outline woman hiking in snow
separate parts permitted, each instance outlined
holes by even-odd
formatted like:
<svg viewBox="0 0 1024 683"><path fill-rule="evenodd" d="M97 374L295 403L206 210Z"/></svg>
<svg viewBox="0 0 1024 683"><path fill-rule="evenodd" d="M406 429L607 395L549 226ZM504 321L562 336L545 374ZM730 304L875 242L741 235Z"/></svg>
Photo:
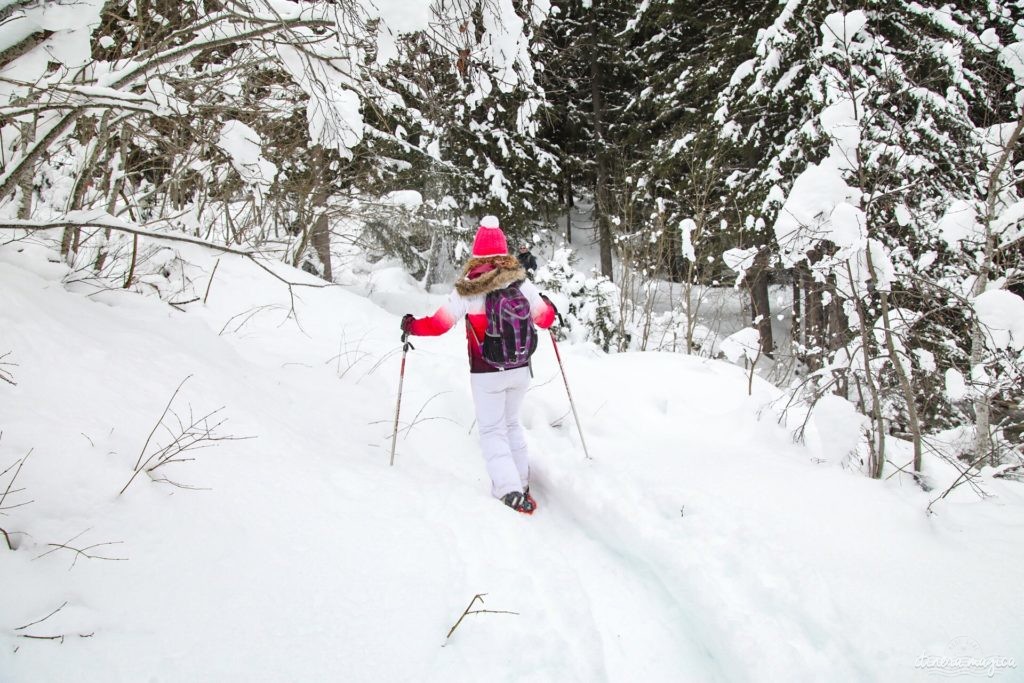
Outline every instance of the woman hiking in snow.
<svg viewBox="0 0 1024 683"><path fill-rule="evenodd" d="M530 383L529 357L536 345L535 326L550 328L556 317L556 309L528 278L517 258L508 253L507 242L496 217L488 215L482 219L473 244L472 254L446 303L432 316L418 319L409 313L403 316L401 327L404 334L420 336L438 336L448 331L463 317L466 321L471 385L483 455L492 484L492 494L517 511L530 514L537 508L529 492L529 462L528 449L519 419L520 408Z"/></svg>

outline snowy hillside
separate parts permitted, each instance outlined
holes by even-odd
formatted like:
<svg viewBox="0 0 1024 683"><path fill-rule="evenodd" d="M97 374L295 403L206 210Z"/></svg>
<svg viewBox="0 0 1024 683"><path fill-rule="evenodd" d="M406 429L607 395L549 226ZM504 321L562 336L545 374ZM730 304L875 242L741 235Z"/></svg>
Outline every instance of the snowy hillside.
<svg viewBox="0 0 1024 683"><path fill-rule="evenodd" d="M428 313L438 301L395 270L376 273L376 295L391 311L341 288L297 288L293 319L286 287L243 258L222 256L206 305L195 301L175 310L155 297L63 285L64 268L25 242L0 249L0 347L16 385L0 384L0 492L17 476L0 509L16 550L0 549L0 679L3 683L153 681L911 681L950 671L926 668L933 658L966 654L1021 659L1024 631L1018 587L1024 552L1024 490L997 480L986 481L987 500L960 489L926 515L931 496L905 480L872 481L837 466L858 430L835 415L808 428L807 445L797 445L767 405L777 390L755 378L751 397L743 370L725 363L663 353L604 355L586 346L562 348L593 459L584 460L550 345L543 339L523 416L535 459L534 487L541 509L532 517L520 516L490 497L476 442L461 334L418 340L409 357L396 465L387 464L399 362L397 312ZM195 491L139 476L119 495L138 463L168 444L179 428L171 414L145 445L169 399L185 378L170 408L184 421L213 412L210 448L186 451L153 474ZM198 247L182 254L204 271L195 278L202 292L216 259ZM476 593L485 595L484 612L466 617L447 641L445 637ZM1014 681L1023 671L998 660L997 678ZM279 268L292 281L315 282L302 272Z"/></svg>

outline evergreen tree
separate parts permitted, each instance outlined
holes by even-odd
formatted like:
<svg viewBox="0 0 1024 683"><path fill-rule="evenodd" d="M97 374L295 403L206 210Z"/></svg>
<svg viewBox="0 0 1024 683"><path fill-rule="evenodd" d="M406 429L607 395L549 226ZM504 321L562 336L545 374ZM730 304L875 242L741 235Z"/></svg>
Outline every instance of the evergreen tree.
<svg viewBox="0 0 1024 683"><path fill-rule="evenodd" d="M875 421L877 441L868 469L878 477L885 462L883 434L894 424L914 433L919 468L921 412L928 411L930 425L953 409L948 402L922 399L935 396L934 375L922 369L919 348L938 359L939 368L966 364L968 324L955 290L977 272L947 234L935 229L956 198L978 195L977 171L987 165L983 142L985 128L1010 116L1006 74L998 66L992 46L995 35L1008 40L1013 29L1010 9L979 2L954 11L936 4L875 2L845 13L829 1L789 4L757 41L755 56L737 69L717 115L723 136L764 155L762 162L732 176L729 184L747 214L746 223L772 244L783 266L799 272L803 289L803 353L813 367L825 366L842 392L858 398Z"/></svg>
<svg viewBox="0 0 1024 683"><path fill-rule="evenodd" d="M425 196L421 223L412 231L399 231L398 235L418 241L422 268L428 285L443 280L444 264L453 260L455 244L472 236L462 227L461 216L494 213L502 216L503 226L512 238L527 234L537 219L543 217L557 190L558 168L554 158L538 144L536 115L544 102L544 91L535 85L532 60L528 48L509 64L499 65L483 55L498 38L492 35L496 18L486 19L484 3L477 3L461 14L437 15L437 26L456 26L455 30L424 31L402 38L398 56L390 65L383 84L401 100L402 106L379 110L371 121L383 133L368 141L376 155L383 154L400 161L392 172L380 177L374 188L399 187L419 190ZM537 16L524 5L512 20L507 13L503 19L522 23L522 40L531 43Z"/></svg>
<svg viewBox="0 0 1024 683"><path fill-rule="evenodd" d="M715 283L723 274L717 256L729 247L750 245L725 186L726 177L746 161L742 148L721 139L712 120L718 93L727 85L734 69L747 55L758 23L775 6L768 3L705 3L656 1L640 4L628 26L629 58L639 81L624 110L629 124L624 146L632 151L620 199L629 218L622 243L622 256L642 279L659 273L682 284L687 333L687 348L691 349L699 304L696 286ZM752 315L760 320L764 351L770 356L773 346L767 299L767 269L761 266L749 281L757 306Z"/></svg>
<svg viewBox="0 0 1024 683"><path fill-rule="evenodd" d="M627 30L633 8L633 4L616 0L594 3L583 0L558 0L553 3L552 16L544 25L545 38L540 58L544 65L542 85L549 94L551 107L544 111L547 117L545 136L563 169L561 190L564 207L571 207L575 190L586 188L594 203L594 221L597 226L602 276L612 277L614 241L622 223L621 187L633 152L627 143L631 121L626 115L626 107L637 84L636 63L630 59Z"/></svg>

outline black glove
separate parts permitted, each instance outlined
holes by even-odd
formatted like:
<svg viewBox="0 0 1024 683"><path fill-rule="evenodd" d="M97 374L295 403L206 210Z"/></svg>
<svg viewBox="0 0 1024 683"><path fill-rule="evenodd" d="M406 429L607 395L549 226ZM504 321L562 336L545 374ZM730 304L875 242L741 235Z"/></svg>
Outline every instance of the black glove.
<svg viewBox="0 0 1024 683"><path fill-rule="evenodd" d="M411 333L411 326L416 317L411 314L406 314L402 317L400 326L404 336Z"/></svg>

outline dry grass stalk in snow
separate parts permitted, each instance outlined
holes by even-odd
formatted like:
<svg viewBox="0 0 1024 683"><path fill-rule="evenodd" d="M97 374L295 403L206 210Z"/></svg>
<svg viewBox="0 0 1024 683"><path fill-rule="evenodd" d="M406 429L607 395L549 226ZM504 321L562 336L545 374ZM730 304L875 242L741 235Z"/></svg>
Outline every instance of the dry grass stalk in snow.
<svg viewBox="0 0 1024 683"><path fill-rule="evenodd" d="M144 472L155 482L166 483L179 488L194 489L199 487L189 486L163 476L153 474L159 469L169 464L193 461L196 458L187 455L197 450L209 447L220 441L237 440L251 437L221 436L217 431L227 420L212 421L223 408L219 408L199 417L195 417L190 405L185 419L171 408L175 399L190 375L178 385L150 433L140 453L134 468L133 474L117 495L122 495L140 473ZM155 434L161 428L172 438L169 443L150 452L149 448ZM173 422L168 422L168 416L173 417Z"/></svg>

